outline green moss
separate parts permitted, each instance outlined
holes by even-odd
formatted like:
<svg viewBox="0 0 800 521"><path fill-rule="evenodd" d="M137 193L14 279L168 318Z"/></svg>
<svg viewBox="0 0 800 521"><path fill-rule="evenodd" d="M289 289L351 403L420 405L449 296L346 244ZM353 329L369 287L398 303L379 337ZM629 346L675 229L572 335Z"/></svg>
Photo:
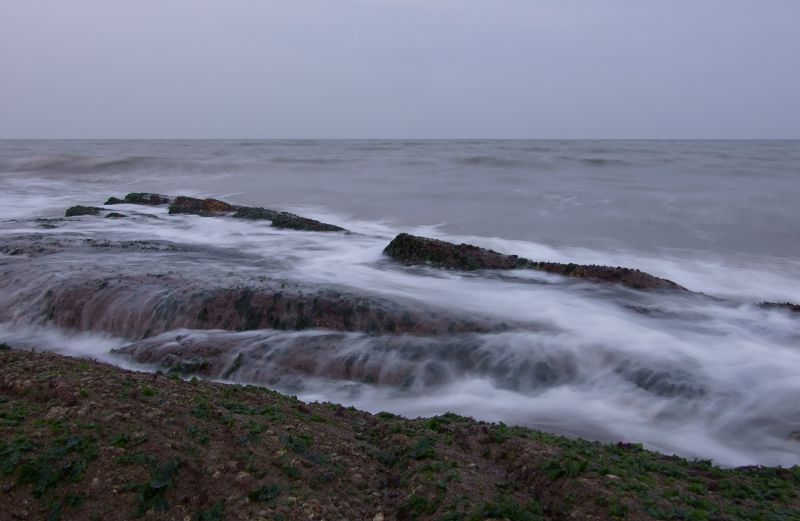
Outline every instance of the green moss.
<svg viewBox="0 0 800 521"><path fill-rule="evenodd" d="M539 503L534 500L527 503L521 503L510 498L500 498L494 501L484 503L478 510L467 517L465 521L482 521L489 518L498 519L505 519L509 521L542 521L545 519L543 515L543 509Z"/></svg>
<svg viewBox="0 0 800 521"><path fill-rule="evenodd" d="M129 485L126 489L137 493L137 508L133 517L140 517L151 511L162 512L168 510L168 505L166 499L167 492L174 487L174 479L181 465L180 461L176 459L172 459L162 464L150 463L150 480L145 483L135 484Z"/></svg>
<svg viewBox="0 0 800 521"><path fill-rule="evenodd" d="M18 466L26 454L32 450L34 446L28 438L22 436L18 436L10 440L0 440L0 474L5 475L12 474Z"/></svg>
<svg viewBox="0 0 800 521"><path fill-rule="evenodd" d="M225 500L219 500L212 505L209 509L198 511L192 518L193 521L221 521L225 520L224 513Z"/></svg>
<svg viewBox="0 0 800 521"><path fill-rule="evenodd" d="M399 507L397 513L398 519L402 521L409 520L417 520L424 516L435 513L441 501L440 499L431 500L418 495L412 495L404 502Z"/></svg>
<svg viewBox="0 0 800 521"><path fill-rule="evenodd" d="M270 504L277 500L283 492L282 487L272 484L268 485L262 486L255 490L248 493L248 498L250 501Z"/></svg>
<svg viewBox="0 0 800 521"><path fill-rule="evenodd" d="M51 448L31 459L20 463L16 466L17 484L22 485L33 485L33 493L34 497L40 497L61 482L76 482L82 479L90 462L97 458L97 448L93 440L82 436L69 436L57 440Z"/></svg>
<svg viewBox="0 0 800 521"><path fill-rule="evenodd" d="M410 458L418 460L436 458L435 441L429 438L421 438L416 444L409 453Z"/></svg>
<svg viewBox="0 0 800 521"><path fill-rule="evenodd" d="M67 217L83 216L88 215L93 216L99 214L103 209L98 207L84 206L79 205L71 207L66 210L65 215Z"/></svg>
<svg viewBox="0 0 800 521"><path fill-rule="evenodd" d="M287 449L299 455L303 455L307 454L313 442L313 437L307 434L300 434L298 435L287 435L282 437L282 441Z"/></svg>

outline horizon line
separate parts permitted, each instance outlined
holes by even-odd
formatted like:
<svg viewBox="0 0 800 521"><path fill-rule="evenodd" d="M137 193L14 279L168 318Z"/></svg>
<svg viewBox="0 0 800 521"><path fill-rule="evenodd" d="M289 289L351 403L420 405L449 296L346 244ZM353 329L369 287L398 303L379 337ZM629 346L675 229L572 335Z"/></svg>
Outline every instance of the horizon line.
<svg viewBox="0 0 800 521"><path fill-rule="evenodd" d="M0 136L0 141L800 141L800 137L668 137L644 138L620 137L8 137Z"/></svg>

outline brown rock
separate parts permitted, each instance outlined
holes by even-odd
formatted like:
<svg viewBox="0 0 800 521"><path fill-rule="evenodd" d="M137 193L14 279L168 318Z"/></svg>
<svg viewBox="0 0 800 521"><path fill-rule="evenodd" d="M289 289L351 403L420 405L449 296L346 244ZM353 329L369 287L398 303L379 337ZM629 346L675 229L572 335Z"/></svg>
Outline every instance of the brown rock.
<svg viewBox="0 0 800 521"><path fill-rule="evenodd" d="M223 201L211 198L200 199L184 196L178 196L170 206L169 211L170 214L193 214L203 216L212 216L232 212L236 210L234 206Z"/></svg>
<svg viewBox="0 0 800 521"><path fill-rule="evenodd" d="M514 269L533 269L568 277L590 279L621 284L635 289L686 290L674 282L651 275L636 269L593 265L582 265L570 263L537 262L514 255L506 255L487 249L467 244L455 244L440 240L401 233L384 249L384 253L396 260L409 265L428 265L447 269L466 270L495 269L505 270Z"/></svg>

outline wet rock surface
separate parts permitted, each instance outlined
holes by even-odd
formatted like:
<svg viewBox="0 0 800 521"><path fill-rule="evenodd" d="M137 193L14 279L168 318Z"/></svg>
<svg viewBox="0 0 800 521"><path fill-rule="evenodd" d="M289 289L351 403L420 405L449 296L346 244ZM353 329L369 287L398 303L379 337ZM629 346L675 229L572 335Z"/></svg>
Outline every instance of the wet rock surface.
<svg viewBox="0 0 800 521"><path fill-rule="evenodd" d="M390 301L330 290L313 289L279 281L250 286L227 288L201 287L185 279L158 275L102 278L77 277L63 281L53 287L39 302L41 313L49 323L62 327L85 331L105 331L125 336L141 338L178 328L219 329L239 331L259 329L299 330L317 328L339 331L402 332L441 334L463 331L486 331L502 327L489 321L480 321L431 310L418 310Z"/></svg>
<svg viewBox="0 0 800 521"><path fill-rule="evenodd" d="M232 217L240 219L251 220L269 220L271 221L277 217L281 212L260 207L237 207L237 211Z"/></svg>
<svg viewBox="0 0 800 521"><path fill-rule="evenodd" d="M77 205L72 207L68 208L65 213L65 217L88 216L86 215L92 216L97 215L104 210L98 207Z"/></svg>
<svg viewBox="0 0 800 521"><path fill-rule="evenodd" d="M309 378L320 378L424 392L468 378L487 379L497 388L529 394L564 385L577 384L585 364L597 363L605 370L613 371L620 379L656 396L692 399L703 396L706 392L701 377L659 360L643 358L636 363L610 352L594 353L598 357L582 356L570 351L551 352L532 343L524 354L508 347L519 339L514 332L483 334L468 333L445 336L392 335L367 335L359 333L258 331L242 333L181 330L148 338L113 351L118 354L128 356L140 363L153 364L164 370L175 371L187 376L194 375L302 390Z"/></svg>
<svg viewBox="0 0 800 521"><path fill-rule="evenodd" d="M280 212L272 221L272 226L277 228L290 229L305 231L330 232L335 232L346 231L344 228L312 219L298 216L287 212Z"/></svg>
<svg viewBox="0 0 800 521"><path fill-rule="evenodd" d="M568 277L592 279L619 284L636 289L679 290L686 291L683 287L671 281L631 268L546 262L538 262L512 255L506 255L487 249L467 244L455 244L440 240L401 233L394 238L384 250L385 254L398 261L408 265L424 265L457 270L493 270L532 269Z"/></svg>
<svg viewBox="0 0 800 521"><path fill-rule="evenodd" d="M197 250L158 241L103 241L81 238L58 238L34 236L18 238L8 246L9 255L26 258L0 264L0 291L9 297L0 301L0 321L25 315L33 320L76 330L103 331L132 338L141 338L178 328L242 330L263 329L298 330L317 328L339 331L392 332L431 334L502 330L508 326L500 321L450 312L397 299L391 299L273 277L232 276L225 267L202 263L203 257L220 258L224 252ZM183 263L188 254L196 259L189 277L169 268L176 259ZM12 296L27 291L29 296L23 303ZM90 262L91 249L100 256ZM58 265L58 277L53 277L53 267ZM251 261L245 258L231 263ZM71 262L80 257L84 262Z"/></svg>
<svg viewBox="0 0 800 521"><path fill-rule="evenodd" d="M125 196L124 202L128 204L153 205L160 205L169 204L171 201L171 197L165 195L154 193L143 192L139 193L130 193Z"/></svg>
<svg viewBox="0 0 800 521"><path fill-rule="evenodd" d="M419 264L458 270L503 269L519 269L528 267L530 261L511 255L506 255L490 250L467 244L455 244L440 240L422 237L401 233L394 238L384 250L386 254L394 259L407 264Z"/></svg>
<svg viewBox="0 0 800 521"><path fill-rule="evenodd" d="M184 196L179 196L170 204L169 211L170 214L191 214L203 216L214 216L226 214L234 211L234 206L223 201L211 198L200 199Z"/></svg>

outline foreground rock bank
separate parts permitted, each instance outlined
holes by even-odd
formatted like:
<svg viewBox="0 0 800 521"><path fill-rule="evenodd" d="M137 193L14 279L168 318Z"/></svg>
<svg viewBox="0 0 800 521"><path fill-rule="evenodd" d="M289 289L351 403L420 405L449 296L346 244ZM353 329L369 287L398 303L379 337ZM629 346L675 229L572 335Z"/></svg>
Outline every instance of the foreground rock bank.
<svg viewBox="0 0 800 521"><path fill-rule="evenodd" d="M387 255L396 260L409 265L428 265L447 269L466 270L497 269L501 270L520 269L532 269L562 276L616 283L636 289L674 290L687 291L683 287L671 281L648 274L637 269L594 265L569 264L549 262L538 262L512 255L506 255L487 249L467 244L455 244L440 240L401 233L394 238L384 250Z"/></svg>
<svg viewBox="0 0 800 521"><path fill-rule="evenodd" d="M638 444L607 445L563 438L524 428L478 422L452 414L411 421L386 413L373 415L330 403L307 404L265 389L182 380L159 374L134 373L99 363L56 355L0 349L0 486L4 499L3 511L9 519L118 520L140 517L174 520L266 519L270 520L353 519L482 521L490 518L523 521L588 519L725 519L800 519L800 467L720 469L703 460L692 462L643 450Z"/></svg>

